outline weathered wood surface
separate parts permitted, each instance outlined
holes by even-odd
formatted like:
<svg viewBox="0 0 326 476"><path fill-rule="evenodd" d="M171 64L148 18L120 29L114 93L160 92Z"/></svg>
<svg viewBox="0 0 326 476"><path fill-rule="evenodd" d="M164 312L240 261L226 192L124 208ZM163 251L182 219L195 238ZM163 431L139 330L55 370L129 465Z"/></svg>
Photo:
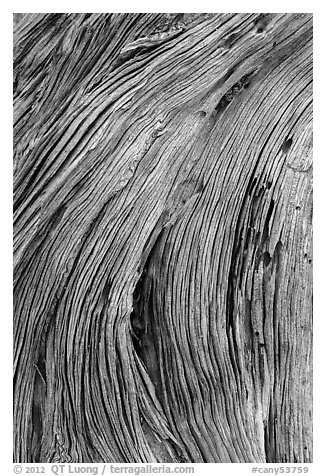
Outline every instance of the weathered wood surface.
<svg viewBox="0 0 326 476"><path fill-rule="evenodd" d="M14 367L15 462L149 462L308 462L312 460L311 370L312 270L311 230L312 190L312 17L308 14L33 14L24 16L15 29L14 74Z"/></svg>

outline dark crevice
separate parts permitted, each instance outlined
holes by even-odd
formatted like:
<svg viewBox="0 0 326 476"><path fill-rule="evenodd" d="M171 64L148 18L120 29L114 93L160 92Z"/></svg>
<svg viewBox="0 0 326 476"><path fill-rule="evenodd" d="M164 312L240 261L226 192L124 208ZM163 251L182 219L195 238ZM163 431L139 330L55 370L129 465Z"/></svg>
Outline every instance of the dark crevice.
<svg viewBox="0 0 326 476"><path fill-rule="evenodd" d="M239 374L241 366L239 361L237 340L236 337L236 332L234 320L236 292L235 291L236 274L237 274L236 270L238 266L239 258L238 254L242 239L242 234L243 218L245 214L246 206L246 201L247 195L245 198L241 206L236 227L235 236L232 253L231 254L231 261L228 279L226 302L226 331L229 347L230 360L235 376Z"/></svg>
<svg viewBox="0 0 326 476"><path fill-rule="evenodd" d="M256 32L258 34L262 34L265 30L268 24L270 16L270 14L260 14L258 18L255 22Z"/></svg>
<svg viewBox="0 0 326 476"><path fill-rule="evenodd" d="M225 48L229 49L236 43L239 38L239 34L237 33L233 33L228 37L226 39L224 45Z"/></svg>
<svg viewBox="0 0 326 476"><path fill-rule="evenodd" d="M262 237L262 246L267 242L269 235L269 230L270 220L274 209L275 203L275 202L272 198L268 209L268 210L264 225Z"/></svg>
<svg viewBox="0 0 326 476"><path fill-rule="evenodd" d="M155 343L155 334L153 328L153 323L151 317L153 301L151 291L148 297L145 289L142 289L140 283L137 287L136 292L141 294L137 302L134 301L134 308L130 316L131 330L132 340L135 352L143 364L156 390L159 390L161 386L160 381L160 377L157 354L157 349ZM157 391L157 397L160 401L160 396L163 392Z"/></svg>
<svg viewBox="0 0 326 476"><path fill-rule="evenodd" d="M274 209L275 203L273 199L272 199L269 206L264 224L262 233L260 234L257 233L256 238L257 238L255 243L256 247L256 251L255 264L254 269L258 270L261 262L263 262L264 266L268 267L272 259L268 250L269 242L269 236L270 230L269 228L270 224L270 220ZM255 214L256 217L259 209L259 205L257 202L257 208Z"/></svg>
<svg viewBox="0 0 326 476"><path fill-rule="evenodd" d="M269 265L271 261L271 257L269 252L267 251L265 251L262 256L264 265L266 268Z"/></svg>
<svg viewBox="0 0 326 476"><path fill-rule="evenodd" d="M282 145L282 152L286 154L290 149L292 145L293 141L293 139L291 138L289 138L285 140Z"/></svg>
<svg viewBox="0 0 326 476"><path fill-rule="evenodd" d="M229 105L233 101L235 97L239 95L243 89L247 89L250 85L250 81L257 71L256 69L251 72L241 77L223 96L215 108L215 115L221 114Z"/></svg>
<svg viewBox="0 0 326 476"><path fill-rule="evenodd" d="M67 205L63 204L62 206L61 204L51 216L49 220L50 228L49 226L49 231L53 231L60 223L68 207Z"/></svg>
<svg viewBox="0 0 326 476"><path fill-rule="evenodd" d="M158 228L151 233L144 247L143 256L141 261L144 263L141 275L134 289L133 296L133 309L130 315L131 335L135 352L143 364L157 391L157 397L159 401L162 394L158 360L157 356L158 352L154 327L154 315L155 313L151 278L148 275L148 270L161 239L164 228ZM159 218L158 224L161 222Z"/></svg>
<svg viewBox="0 0 326 476"><path fill-rule="evenodd" d="M149 237L143 250L142 262L144 263L140 277L136 284L133 294L133 309L130 315L130 329L133 346L134 351L146 371L148 376L152 383L155 390L155 395L157 399L163 407L165 407L159 362L159 347L158 340L159 336L156 327L156 314L155 299L152 279L149 273L149 268L153 266L162 237L164 230L161 226L162 220L164 221L164 216L158 220L157 226ZM151 426L147 422L146 414L142 414L143 419L142 426L144 428L148 427L145 433L148 444L161 454L167 455L167 444L173 462L185 462L189 461L189 457L176 443L171 440L165 442L158 442L154 432L150 430Z"/></svg>
<svg viewBox="0 0 326 476"><path fill-rule="evenodd" d="M40 376L36 375L35 377L34 388L34 395L32 407L32 420L33 424L32 427L31 444L30 448L31 454L31 461L36 463L40 461L41 443L43 432L43 426L42 419L43 421L42 409L41 405L45 395L44 389L43 391L42 386L42 382Z"/></svg>
<svg viewBox="0 0 326 476"><path fill-rule="evenodd" d="M245 260L244 253L247 249L250 242L248 238L253 239L254 229L249 226L249 228L244 228L246 217L249 211L252 220L253 207L252 205L253 201L258 201L262 191L260 188L258 198L255 194L252 198L253 192L257 183L256 171L259 161L257 161L253 169L250 177L247 186L240 208L236 225L233 247L231 254L231 261L228 280L227 295L226 327L230 353L231 364L234 370L235 376L239 374L241 366L239 360L239 351L236 336L236 332L234 320L236 296L236 281L241 286L244 270Z"/></svg>
<svg viewBox="0 0 326 476"><path fill-rule="evenodd" d="M282 242L280 241L278 241L275 247L273 255L273 265L275 264L277 270L279 270L281 261L281 257L283 246Z"/></svg>
<svg viewBox="0 0 326 476"><path fill-rule="evenodd" d="M266 463L270 463L275 462L276 454L275 456L276 446L276 437L275 428L274 423L275 425L275 419L272 406L269 406L268 419L265 423L264 428L264 448Z"/></svg>

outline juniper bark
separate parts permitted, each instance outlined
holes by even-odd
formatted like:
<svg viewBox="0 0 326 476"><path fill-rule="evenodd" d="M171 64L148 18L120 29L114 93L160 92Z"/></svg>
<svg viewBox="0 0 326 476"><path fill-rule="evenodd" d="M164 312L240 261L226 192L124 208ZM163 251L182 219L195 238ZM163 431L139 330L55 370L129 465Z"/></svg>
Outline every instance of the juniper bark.
<svg viewBox="0 0 326 476"><path fill-rule="evenodd" d="M25 14L15 27L14 72L14 461L23 462L310 462L312 458L312 418L311 414L312 286L312 15L299 14Z"/></svg>

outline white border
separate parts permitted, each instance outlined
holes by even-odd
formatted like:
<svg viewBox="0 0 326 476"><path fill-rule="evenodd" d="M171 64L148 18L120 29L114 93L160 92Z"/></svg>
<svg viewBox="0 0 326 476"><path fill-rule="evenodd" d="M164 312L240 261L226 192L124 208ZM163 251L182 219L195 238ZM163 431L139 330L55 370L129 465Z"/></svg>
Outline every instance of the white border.
<svg viewBox="0 0 326 476"><path fill-rule="evenodd" d="M84 1L76 2L60 0L53 2L45 2L40 0L36 1L25 2L21 0L12 2L11 7L11 11L19 13L24 12L86 12L98 13L103 12L127 12L131 13L138 12L152 13L163 12L169 12L173 13L180 12L193 13L202 12L236 12L240 13L247 12L276 12L280 13L289 12L312 12L313 2L309 2L299 1L295 2L283 1L266 2L252 1L243 2L237 1L216 2L210 1L196 1L198 2L165 0L164 2L146 1L139 1L135 2L123 0L117 2L103 1L94 1L88 2Z"/></svg>

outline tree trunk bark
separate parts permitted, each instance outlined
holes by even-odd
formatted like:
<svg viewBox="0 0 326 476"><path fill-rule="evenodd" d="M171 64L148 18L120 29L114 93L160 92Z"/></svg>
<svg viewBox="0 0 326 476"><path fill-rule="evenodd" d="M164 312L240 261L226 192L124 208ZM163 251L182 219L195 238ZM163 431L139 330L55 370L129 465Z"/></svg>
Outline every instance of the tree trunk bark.
<svg viewBox="0 0 326 476"><path fill-rule="evenodd" d="M14 461L20 462L312 462L312 239L312 15L299 14L25 14L15 27L14 74Z"/></svg>

